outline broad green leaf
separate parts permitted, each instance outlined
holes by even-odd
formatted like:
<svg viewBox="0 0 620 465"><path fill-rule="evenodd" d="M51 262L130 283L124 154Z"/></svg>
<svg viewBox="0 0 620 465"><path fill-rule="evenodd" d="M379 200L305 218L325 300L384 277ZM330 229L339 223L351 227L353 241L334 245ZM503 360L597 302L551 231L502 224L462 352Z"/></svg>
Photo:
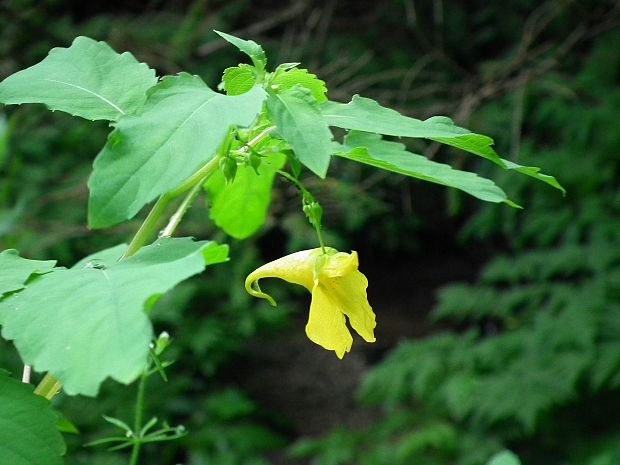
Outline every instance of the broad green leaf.
<svg viewBox="0 0 620 465"><path fill-rule="evenodd" d="M86 37L77 37L69 48L53 48L45 59L38 64L9 76L0 85L0 102L7 104L42 103L52 110L59 110L91 120L118 120L121 116L135 114L146 100L146 91L157 83L156 72L143 63L139 63L129 52L119 54L104 42L99 42Z"/></svg>
<svg viewBox="0 0 620 465"><path fill-rule="evenodd" d="M345 139L345 145L334 144L338 151L334 154L342 157L372 166L423 180L459 189L479 199L491 202L507 202L507 197L505 192L489 179L480 177L474 173L454 169L449 165L435 162L422 156L408 152L403 144L382 140L381 135L352 131Z"/></svg>
<svg viewBox="0 0 620 465"><path fill-rule="evenodd" d="M244 94L254 87L256 81L255 68L246 64L241 64L238 66L225 69L222 80L224 90L226 91L227 95L231 96Z"/></svg>
<svg viewBox="0 0 620 465"><path fill-rule="evenodd" d="M280 134L290 145L301 162L321 178L325 177L329 164L331 151L332 135L320 112L319 107L309 90L299 86L296 86L284 92L269 95L266 104L268 111Z"/></svg>
<svg viewBox="0 0 620 465"><path fill-rule="evenodd" d="M65 452L65 447L63 439L57 428L58 416L53 410L50 402L44 398L34 394L32 385L22 383L8 376L6 372L0 370L0 463L8 465L62 465L63 461L61 457Z"/></svg>
<svg viewBox="0 0 620 465"><path fill-rule="evenodd" d="M266 54L261 46L254 41L241 39L237 37L215 30L216 33L225 40L235 46L241 51L249 56L252 60L257 69L264 70L267 62Z"/></svg>
<svg viewBox="0 0 620 465"><path fill-rule="evenodd" d="M22 289L30 276L34 274L42 274L50 271L55 267L56 262L52 260L48 261L31 260L20 257L15 249L11 249L0 252L0 295Z"/></svg>
<svg viewBox="0 0 620 465"><path fill-rule="evenodd" d="M374 100L355 95L350 103L346 104L330 102L321 105L321 110L325 119L329 125L347 129L404 137L424 138L455 147L485 158L503 168L517 171L544 182L564 192L560 184L551 176L540 174L540 168L534 167L525 167L503 159L499 157L492 147L493 141L490 137L478 134L472 133L466 129L456 126L450 118L438 116L432 117L424 121L402 115L394 110L381 106Z"/></svg>
<svg viewBox="0 0 620 465"><path fill-rule="evenodd" d="M265 157L260 166L258 175L250 166L239 166L233 183L227 184L223 176L220 172L210 178L205 185L211 202L210 217L217 226L236 239L244 239L255 233L264 224L271 197L271 189L276 171L284 165L286 158L282 153L274 153Z"/></svg>
<svg viewBox="0 0 620 465"><path fill-rule="evenodd" d="M166 77L150 92L142 113L138 116L125 117L119 120L106 145L96 159L90 180L89 225L94 228L106 227L133 217L145 204L177 186L202 165L211 159L231 126L249 126L261 110L265 92L258 86L240 96L226 96L213 91L198 77L182 72L179 76Z"/></svg>
<svg viewBox="0 0 620 465"><path fill-rule="evenodd" d="M39 371L50 371L61 383L68 394L96 395L102 381L109 377L126 384L138 377L144 366L153 332L151 325L144 311L144 302L154 295L164 293L181 281L202 271L206 265L226 261L227 248L208 241L195 242L189 238L168 238L142 248L137 254L119 262L106 251L92 255L71 269L61 269L46 274L22 291L0 301L0 320L3 338L13 340L23 360ZM114 248L119 255L122 249Z"/></svg>
<svg viewBox="0 0 620 465"><path fill-rule="evenodd" d="M314 98L320 103L327 102L326 92L327 94L327 89L324 81L320 80L316 75L310 73L305 69L298 69L294 68L287 71L276 72L275 76L270 84L277 91L285 91L292 88L296 85L299 85L309 90Z"/></svg>

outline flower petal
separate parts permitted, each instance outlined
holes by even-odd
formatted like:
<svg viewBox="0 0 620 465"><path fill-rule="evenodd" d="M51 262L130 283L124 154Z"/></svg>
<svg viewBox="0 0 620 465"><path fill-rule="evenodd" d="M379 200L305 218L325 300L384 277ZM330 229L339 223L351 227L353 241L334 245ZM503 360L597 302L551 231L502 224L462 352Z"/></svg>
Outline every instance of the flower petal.
<svg viewBox="0 0 620 465"><path fill-rule="evenodd" d="M292 283L304 286L311 292L314 285L313 281L314 265L317 256L321 254L321 248L299 251L263 265L248 275L245 282L245 287L248 293L256 297L268 299L271 304L275 306L275 302L272 297L260 290L257 281L262 278L271 277L279 278Z"/></svg>
<svg viewBox="0 0 620 465"><path fill-rule="evenodd" d="M364 274L358 271L348 274L349 275L324 280L323 283L332 295L332 300L335 300L339 310L347 316L352 327L362 338L368 342L375 342L374 329L376 326L376 317L368 301L366 290L368 285L368 281Z"/></svg>
<svg viewBox="0 0 620 465"><path fill-rule="evenodd" d="M353 340L351 335L346 326L346 322L344 316L338 309L329 289L319 283L312 289L312 300L310 310L309 319L306 328L306 333L309 339L328 350L334 350L338 358L342 359L345 353L349 352L351 348Z"/></svg>
<svg viewBox="0 0 620 465"><path fill-rule="evenodd" d="M327 256L327 260L322 269L322 276L326 276L331 278L341 276L345 276L357 270L359 265L358 256L356 251L352 251L351 255L344 252L340 252Z"/></svg>

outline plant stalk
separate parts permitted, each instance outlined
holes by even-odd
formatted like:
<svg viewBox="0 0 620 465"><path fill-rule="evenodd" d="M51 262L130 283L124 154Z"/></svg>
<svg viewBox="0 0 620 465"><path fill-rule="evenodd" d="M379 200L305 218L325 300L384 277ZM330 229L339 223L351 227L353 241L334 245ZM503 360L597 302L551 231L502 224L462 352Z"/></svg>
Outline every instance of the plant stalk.
<svg viewBox="0 0 620 465"><path fill-rule="evenodd" d="M313 224L320 246L321 250L324 255L327 253L325 247L320 224Z"/></svg>
<svg viewBox="0 0 620 465"><path fill-rule="evenodd" d="M145 369L143 373L141 374L136 398L136 404L134 418L134 424L133 431L135 435L131 455L129 465L137 465L139 458L142 442L141 432L143 420L144 398L148 369Z"/></svg>
<svg viewBox="0 0 620 465"><path fill-rule="evenodd" d="M308 199L318 204L310 192L303 185L300 180L286 172L281 170L277 170L276 172L294 184L302 193L302 206L306 207ZM320 218L313 218L313 219L309 217L308 220L313 227L315 231L323 254L326 254L326 250L325 247L321 228L322 226Z"/></svg>
<svg viewBox="0 0 620 465"><path fill-rule="evenodd" d="M186 212L190 207L199 192L203 182L198 182L192 189L184 199L175 212L171 217L167 225L161 232L159 236L162 237L170 237L174 231L181 221ZM205 179L206 180L208 176L206 176Z"/></svg>
<svg viewBox="0 0 620 465"><path fill-rule="evenodd" d="M134 236L124 254L120 257L119 262L133 255L152 237L157 234L158 226L161 218L169 206L173 199L169 194L164 194L159 198Z"/></svg>

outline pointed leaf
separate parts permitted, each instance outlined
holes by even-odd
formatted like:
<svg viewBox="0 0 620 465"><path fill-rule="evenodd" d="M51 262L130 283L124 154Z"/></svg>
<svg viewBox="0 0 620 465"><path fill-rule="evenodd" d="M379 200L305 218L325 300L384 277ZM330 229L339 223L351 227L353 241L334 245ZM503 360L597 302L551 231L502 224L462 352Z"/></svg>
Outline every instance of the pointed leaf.
<svg viewBox="0 0 620 465"><path fill-rule="evenodd" d="M63 461L61 457L65 451L65 446L62 437L57 428L58 416L53 410L50 402L44 398L34 394L32 385L22 383L8 376L6 372L0 372L0 463L14 465L62 465Z"/></svg>
<svg viewBox="0 0 620 465"><path fill-rule="evenodd" d="M329 125L349 129L395 136L423 138L456 138L466 136L474 136L474 142L478 142L477 150L485 154L484 156L494 161L500 159L489 146L494 142L489 137L471 133L467 130L454 125L450 119L445 117L434 117L424 121L402 115L396 111L382 106L372 99L354 95L350 103L345 104L329 101L321 106L321 110Z"/></svg>
<svg viewBox="0 0 620 465"><path fill-rule="evenodd" d="M432 117L424 121L404 116L394 110L381 106L374 100L355 95L350 103L344 104L330 101L320 106L325 119L329 125L347 129L377 133L386 135L429 139L464 150L487 159L505 169L515 170L544 182L564 192L563 188L553 177L539 173L540 169L535 167L525 167L500 158L492 147L493 141L490 137L478 134L472 133L466 129L456 126L450 118L439 116Z"/></svg>
<svg viewBox="0 0 620 465"><path fill-rule="evenodd" d="M231 96L244 94L254 87L256 83L255 67L245 64L241 64L238 66L225 69L222 80L224 90L226 91L227 95Z"/></svg>
<svg viewBox="0 0 620 465"><path fill-rule="evenodd" d="M504 159L500 159L504 164L504 168L510 170L514 170L518 172L534 178L541 181L546 183L559 190L565 195L566 191L561 185L553 176L547 175L540 173L541 168L537 167L531 167L519 165L511 161Z"/></svg>
<svg viewBox="0 0 620 465"><path fill-rule="evenodd" d="M276 170L281 169L287 159L282 153L274 153L265 157L260 166L258 175L250 166L240 166L233 182L229 184L226 183L222 174L218 173L205 184L205 188L210 193L208 197L211 201L210 218L229 235L237 239L244 239L255 233L264 224L271 197L271 190Z"/></svg>
<svg viewBox="0 0 620 465"><path fill-rule="evenodd" d="M33 66L9 76L0 85L0 102L7 104L42 103L52 110L59 110L91 120L118 120L121 116L136 113L146 100L146 91L157 83L156 72L143 63L139 63L129 52L119 54L104 42L99 42L86 37L77 37L69 48L54 48L44 60Z"/></svg>
<svg viewBox="0 0 620 465"><path fill-rule="evenodd" d="M93 255L76 267L54 271L43 276L20 292L0 301L0 320L3 338L13 340L23 360L39 371L50 371L61 383L68 394L96 395L101 382L109 376L123 383L130 383L140 374L146 361L153 328L144 312L144 304L152 295L166 292L179 282L202 271L206 265L225 261L228 248L207 241L195 242L188 238L174 239L164 239L143 248L135 255L120 262L101 258L110 256L105 252Z"/></svg>
<svg viewBox="0 0 620 465"><path fill-rule="evenodd" d="M89 205L89 225L94 228L106 227L133 217L144 205L166 192L176 187L202 165L214 157L217 148L232 125L249 126L261 110L265 94L259 86L242 95L230 97L212 91L199 77L183 73L177 76L164 78L150 93L141 116L121 118L106 145L95 161L93 173L89 181L90 194Z"/></svg>
<svg viewBox="0 0 620 465"><path fill-rule="evenodd" d="M299 85L309 90L314 98L320 103L326 102L327 100L326 94L327 90L325 82L318 78L316 75L309 73L307 69L298 69L294 68L287 71L276 72L275 76L271 83L279 92L285 91L292 88L296 85Z"/></svg>
<svg viewBox="0 0 620 465"><path fill-rule="evenodd" d="M54 412L58 415L58 420L56 424L56 427L59 432L69 434L76 434L76 435L80 433L79 429L67 418L61 413L57 411Z"/></svg>
<svg viewBox="0 0 620 465"><path fill-rule="evenodd" d="M266 105L269 113L283 138L289 143L297 156L302 163L321 178L325 177L330 161L332 135L320 112L317 102L312 96L309 90L299 86L295 86L287 91L270 95L267 100Z"/></svg>
<svg viewBox="0 0 620 465"><path fill-rule="evenodd" d="M215 30L214 32L216 33L225 40L235 46L241 51L249 56L252 60L255 66L261 70L264 70L266 65L267 60L266 55L262 47L254 41L241 39L237 37Z"/></svg>
<svg viewBox="0 0 620 465"><path fill-rule="evenodd" d="M505 202L507 198L505 192L489 179L480 177L474 173L454 169L449 165L435 162L422 156L408 152L403 144L382 140L380 135L353 131L345 138L345 145L340 147L336 155L355 161L419 179L459 189L479 199L491 202Z"/></svg>
<svg viewBox="0 0 620 465"><path fill-rule="evenodd" d="M34 274L43 274L52 270L57 262L53 260L43 261L25 259L19 256L17 251L13 249L10 249L0 252L0 295L22 289L30 276Z"/></svg>

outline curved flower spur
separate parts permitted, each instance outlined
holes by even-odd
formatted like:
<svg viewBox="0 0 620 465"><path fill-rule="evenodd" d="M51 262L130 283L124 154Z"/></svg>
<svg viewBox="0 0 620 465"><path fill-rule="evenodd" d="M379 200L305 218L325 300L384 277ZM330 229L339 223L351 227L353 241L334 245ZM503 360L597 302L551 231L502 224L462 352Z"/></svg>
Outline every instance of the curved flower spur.
<svg viewBox="0 0 620 465"><path fill-rule="evenodd" d="M375 315L368 301L366 291L368 284L367 278L358 269L359 264L357 252L345 253L326 246L325 251L320 248L299 251L263 265L248 275L245 282L246 290L253 296L266 299L275 307L275 301L271 296L261 291L257 281L262 278L274 277L303 286L311 292L312 298L306 332L309 339L328 350L333 350L341 360L351 348L353 340L346 323L345 314L352 328L367 342L375 342L374 329L376 325Z"/></svg>

